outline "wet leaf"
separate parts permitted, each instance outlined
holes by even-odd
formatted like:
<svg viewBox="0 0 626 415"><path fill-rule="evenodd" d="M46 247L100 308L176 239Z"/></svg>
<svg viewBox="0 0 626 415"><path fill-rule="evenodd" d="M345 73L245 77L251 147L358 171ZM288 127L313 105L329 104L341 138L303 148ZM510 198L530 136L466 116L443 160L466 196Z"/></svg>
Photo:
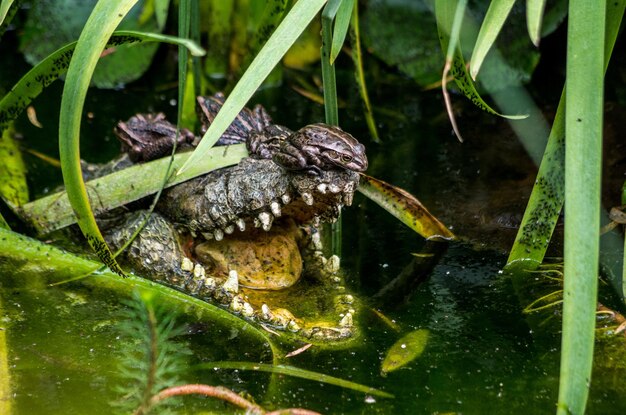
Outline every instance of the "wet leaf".
<svg viewBox="0 0 626 415"><path fill-rule="evenodd" d="M454 234L448 229L423 206L415 197L404 190L372 177L362 174L358 190L370 199L378 204L406 225L427 239L438 240L451 240L455 239Z"/></svg>
<svg viewBox="0 0 626 415"><path fill-rule="evenodd" d="M58 48L77 39L97 0L40 0L31 4L25 26L20 49L29 63L35 65ZM113 88L137 79L147 70L157 49L158 44L144 44L140 45L120 45L112 48L108 54L101 59L94 73L93 80L94 85L103 88ZM148 8L149 13L144 13L146 1L139 1L119 26L119 30L139 30L149 32L161 32L164 26L162 25L164 5L160 4ZM155 7L159 10L158 16ZM52 27L56 30L47 30Z"/></svg>
<svg viewBox="0 0 626 415"><path fill-rule="evenodd" d="M4 201L13 207L18 207L28 202L29 197L26 179L26 168L22 158L21 150L13 137L14 131L11 124L10 127L4 130L0 139L0 195Z"/></svg>
<svg viewBox="0 0 626 415"><path fill-rule="evenodd" d="M420 329L411 332L399 339L388 351L381 365L381 372L384 374L400 369L422 355L427 345L430 331L426 329Z"/></svg>
<svg viewBox="0 0 626 415"><path fill-rule="evenodd" d="M213 370L216 368L259 371L286 375L308 380L325 383L341 387L346 389L350 389L380 397L391 398L395 396L388 393L371 387L324 374L286 365L274 365L252 362L238 362L224 361L222 362L209 362L201 364L197 367Z"/></svg>

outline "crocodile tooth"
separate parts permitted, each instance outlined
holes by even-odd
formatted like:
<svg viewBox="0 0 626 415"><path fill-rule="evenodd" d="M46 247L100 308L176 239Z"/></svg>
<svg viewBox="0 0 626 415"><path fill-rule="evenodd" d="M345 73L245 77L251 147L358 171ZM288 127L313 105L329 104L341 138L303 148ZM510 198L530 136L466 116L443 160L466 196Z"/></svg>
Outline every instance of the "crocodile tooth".
<svg viewBox="0 0 626 415"><path fill-rule="evenodd" d="M254 223L254 227L257 228L261 227L261 222L258 217L257 219L256 216L253 221Z"/></svg>
<svg viewBox="0 0 626 415"><path fill-rule="evenodd" d="M295 320L290 320L288 324L287 325L287 329L292 332L297 332L301 330L301 328Z"/></svg>
<svg viewBox="0 0 626 415"><path fill-rule="evenodd" d="M212 233L208 232L203 232L202 235L206 240L211 240L215 237L214 236Z"/></svg>
<svg viewBox="0 0 626 415"><path fill-rule="evenodd" d="M211 207L210 212L209 212L212 219L215 220L218 218L219 218L220 214L219 209L215 205Z"/></svg>
<svg viewBox="0 0 626 415"><path fill-rule="evenodd" d="M317 189L320 193L325 194L326 194L327 190L327 186L326 183L320 183L317 187Z"/></svg>
<svg viewBox="0 0 626 415"><path fill-rule="evenodd" d="M353 321L352 314L350 313L346 313L342 319L340 320L339 325L341 327L352 327L353 325Z"/></svg>
<svg viewBox="0 0 626 415"><path fill-rule="evenodd" d="M340 258L336 255L332 255L328 260L327 265L326 263L325 270L328 272L332 274L337 273L340 267Z"/></svg>
<svg viewBox="0 0 626 415"><path fill-rule="evenodd" d="M227 234L232 234L234 231L235 227L232 223L224 228L224 232Z"/></svg>
<svg viewBox="0 0 626 415"><path fill-rule="evenodd" d="M271 227L271 223L272 225L273 218L271 214L267 212L263 212L259 213L258 218L262 226L263 230L268 231Z"/></svg>
<svg viewBox="0 0 626 415"><path fill-rule="evenodd" d="M280 217L282 213L281 210L280 204L277 202L273 202L270 204L270 208L275 217Z"/></svg>
<svg viewBox="0 0 626 415"><path fill-rule="evenodd" d="M339 193L341 189L340 188L340 187L332 183L328 186L331 193Z"/></svg>
<svg viewBox="0 0 626 415"><path fill-rule="evenodd" d="M183 271L187 271L189 272L193 270L194 265L192 261L187 257L183 257L180 266Z"/></svg>
<svg viewBox="0 0 626 415"><path fill-rule="evenodd" d="M354 192L354 183L352 182L348 182L344 187L344 192Z"/></svg>
<svg viewBox="0 0 626 415"><path fill-rule="evenodd" d="M241 232L245 231L245 222L242 218L238 218L235 222L238 228Z"/></svg>
<svg viewBox="0 0 626 415"><path fill-rule="evenodd" d="M321 220L319 215L315 215L312 220L312 222L311 222L314 227L319 227L320 225Z"/></svg>
<svg viewBox="0 0 626 415"><path fill-rule="evenodd" d="M261 316L264 320L269 321L271 317L271 311L268 305L264 303L263 303L261 307Z"/></svg>
<svg viewBox="0 0 626 415"><path fill-rule="evenodd" d="M314 249L319 250L321 251L322 249L321 236L319 232L316 232L312 233L310 238L311 240L312 246L313 244Z"/></svg>
<svg viewBox="0 0 626 415"><path fill-rule="evenodd" d="M235 294L238 292L238 274L236 270L230 270L229 273L227 280L223 283L222 288L226 291Z"/></svg>
<svg viewBox="0 0 626 415"><path fill-rule="evenodd" d="M291 201L291 197L287 194L286 193L281 196L281 201L282 199L283 204L287 204Z"/></svg>
<svg viewBox="0 0 626 415"><path fill-rule="evenodd" d="M343 201L345 205L350 206L352 205L353 199L353 193L351 192L345 192L343 196Z"/></svg>
<svg viewBox="0 0 626 415"><path fill-rule="evenodd" d="M195 264L193 271L193 274L195 278L201 278L206 276L206 272L204 267L200 264Z"/></svg>
<svg viewBox="0 0 626 415"><path fill-rule="evenodd" d="M314 202L313 196L309 193L302 193L301 197L302 197L303 200L307 205L312 206Z"/></svg>
<svg viewBox="0 0 626 415"><path fill-rule="evenodd" d="M222 240L224 236L224 232L220 229L216 229L214 232L214 237L216 241L220 241Z"/></svg>
<svg viewBox="0 0 626 415"><path fill-rule="evenodd" d="M244 301L241 313L244 317L253 317L254 313L254 310L251 304L247 302Z"/></svg>

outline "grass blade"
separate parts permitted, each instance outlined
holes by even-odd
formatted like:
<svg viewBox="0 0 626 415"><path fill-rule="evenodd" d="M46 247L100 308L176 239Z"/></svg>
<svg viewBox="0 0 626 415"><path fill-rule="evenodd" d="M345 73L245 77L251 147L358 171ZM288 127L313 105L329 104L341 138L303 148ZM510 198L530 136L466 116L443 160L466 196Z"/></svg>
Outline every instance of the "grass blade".
<svg viewBox="0 0 626 415"><path fill-rule="evenodd" d="M353 382L335 377L287 365L275 365L251 362L242 362L223 361L219 362L208 362L199 365L195 368L212 370L216 368L223 369L230 369L259 371L285 375L299 378L333 385L380 397L389 398L394 398L394 395L388 393L377 389Z"/></svg>
<svg viewBox="0 0 626 415"><path fill-rule="evenodd" d="M170 156L161 159L133 166L100 178L87 182L87 190L94 209L97 214L128 203L157 192L163 183L153 177L162 177L170 162ZM23 220L27 221L39 234L45 234L69 225L76 221L76 217L72 214L70 203L65 191L47 196L24 205L20 211ZM195 165L183 174L171 177L166 186L166 188L206 173L212 170L236 164L248 154L244 144L229 147L225 153L224 147L211 149L203 164ZM190 156L190 153L175 154L172 168L176 169L183 165Z"/></svg>
<svg viewBox="0 0 626 415"><path fill-rule="evenodd" d="M447 62L450 66L450 72L453 76L458 87L466 97L481 109L491 114L514 120L519 119L525 119L529 115L507 115L499 113L489 106L483 99L478 92L472 78L467 70L464 58L458 44L458 33L460 30L460 19L456 16L457 12L457 3L446 0L436 0L436 7L435 8L439 35L443 52L447 50ZM461 6L467 0L461 0L459 8L465 9Z"/></svg>
<svg viewBox="0 0 626 415"><path fill-rule="evenodd" d="M493 45L509 14L516 0L493 0L490 4L479 32L474 48L471 59L470 70L472 78L474 81L487 54Z"/></svg>
<svg viewBox="0 0 626 415"><path fill-rule="evenodd" d="M333 40L332 25L334 19L341 4L342 0L330 0L322 14L322 35L321 62L323 86L325 115L325 123L332 125L338 125L338 109L337 98L335 69L332 63L331 56L331 49Z"/></svg>
<svg viewBox="0 0 626 415"><path fill-rule="evenodd" d="M4 22L9 10L13 4L15 0L3 0L0 4L0 24L1 26Z"/></svg>
<svg viewBox="0 0 626 415"><path fill-rule="evenodd" d="M567 65L566 82L566 109L565 120L567 133L565 151L565 194L564 287L562 343L558 409L559 414L581 414L585 411L592 369L595 328L595 314L597 299L597 283L599 248L603 104L603 74L606 1L590 2L584 0L569 0Z"/></svg>
<svg viewBox="0 0 626 415"><path fill-rule="evenodd" d="M306 28L308 24L316 15L327 0L297 1L243 75L231 93L190 158L177 174L181 174L193 164L202 162L207 152L215 143L245 105L264 80L298 37Z"/></svg>
<svg viewBox="0 0 626 415"><path fill-rule="evenodd" d="M73 42L55 51L34 67L18 81L12 89L0 100L0 130L6 129L9 122L17 118L26 107L49 85L66 72L77 43ZM189 49L193 55L201 56L205 51L195 43L188 40L165 35L132 31L116 31L108 41L107 46L113 46L122 44L152 42L160 42L183 45Z"/></svg>
<svg viewBox="0 0 626 415"><path fill-rule="evenodd" d="M8 415L12 413L12 404L14 397L11 390L11 378L9 368L9 360L6 334L7 336L8 323L6 318L0 325L0 413ZM2 300L0 296L0 315L6 315L3 313Z"/></svg>
<svg viewBox="0 0 626 415"><path fill-rule="evenodd" d="M363 66L362 52L360 36L360 30L358 10L358 2L355 2L352 15L350 36L351 38L352 51L351 55L355 68L355 77L359 90L360 96L364 106L364 115L373 141L377 143L381 143L373 113L371 104L367 88Z"/></svg>
<svg viewBox="0 0 626 415"><path fill-rule="evenodd" d="M526 269L535 269L543 260L550 239L559 217L564 201L565 104L564 89L557 111L546 147L532 192L513 246L508 258L506 268L511 271ZM621 0L607 5L606 32L606 43L604 47L604 71L606 71L617 37L626 5L626 0Z"/></svg>
<svg viewBox="0 0 626 415"><path fill-rule="evenodd" d="M12 0L2 0L0 3L0 38L4 34L10 22L11 22L19 7L19 3Z"/></svg>
<svg viewBox="0 0 626 415"><path fill-rule="evenodd" d="M342 49L350 24L351 18L353 14L355 0L342 0L341 4L340 4L336 14L335 19L330 57L330 62L332 65Z"/></svg>
<svg viewBox="0 0 626 415"><path fill-rule="evenodd" d="M541 37L541 29L545 7L546 0L527 0L526 5L526 11L527 25L529 36L534 45L538 47Z"/></svg>

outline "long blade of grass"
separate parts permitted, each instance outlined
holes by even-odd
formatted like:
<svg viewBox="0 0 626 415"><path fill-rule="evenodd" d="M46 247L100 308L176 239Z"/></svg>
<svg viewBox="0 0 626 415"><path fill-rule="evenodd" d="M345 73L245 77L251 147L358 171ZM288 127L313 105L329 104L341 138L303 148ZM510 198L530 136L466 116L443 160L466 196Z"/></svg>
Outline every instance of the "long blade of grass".
<svg viewBox="0 0 626 415"><path fill-rule="evenodd" d="M10 231L0 229L0 272L10 271L15 278L46 278L46 283L53 283L90 272L99 267L99 263L67 252L58 248ZM158 283L133 275L123 278L110 271L103 271L94 278L81 279L80 284L100 289L110 290L123 295L130 296L135 289L139 289L154 292L173 310L183 313L192 313L199 319L206 315L213 321L218 321L226 327L233 327L244 333L250 334L262 344L268 343L275 358L278 354L278 349L269 336L267 332L219 307Z"/></svg>
<svg viewBox="0 0 626 415"><path fill-rule="evenodd" d="M460 47L448 47L452 40L454 45L458 43L458 35L453 37L451 34L454 27L460 26L460 19L456 18L457 11L457 2L453 1L443 0L436 0L435 7L439 36L443 51L454 51L451 57L447 58L447 63L450 67L450 72L453 76L456 84L466 97L481 109L491 114L514 120L519 119L525 119L529 115L507 115L499 113L489 106L483 99L478 92L471 76L467 69ZM458 3L462 5L467 0L461 0ZM455 33L460 30L455 28Z"/></svg>
<svg viewBox="0 0 626 415"><path fill-rule="evenodd" d="M558 220L564 201L565 115L565 89L559 103L548 141L531 195L513 246L507 261L506 270L513 271L526 269L533 270L542 262L552 234ZM606 22L606 43L604 47L604 71L606 71L617 37L626 5L626 0L620 1L608 4Z"/></svg>
<svg viewBox="0 0 626 415"><path fill-rule="evenodd" d="M526 5L526 11L527 25L529 36L534 45L538 47L541 37L541 29L545 7L546 0L527 0Z"/></svg>
<svg viewBox="0 0 626 415"><path fill-rule="evenodd" d="M66 72L77 43L73 42L55 51L35 66L19 80L11 90L0 100L0 130L6 129L9 122L17 118L26 107L49 85ZM204 54L204 50L195 43L188 40L165 35L132 31L116 31L109 40L106 46L112 46L124 44L151 42L161 42L182 45L188 48L192 54L200 56Z"/></svg>
<svg viewBox="0 0 626 415"><path fill-rule="evenodd" d="M475 44L470 62L470 70L472 78L474 81L487 54L493 45L509 14L516 0L493 0L490 4L481 27Z"/></svg>
<svg viewBox="0 0 626 415"><path fill-rule="evenodd" d="M350 24L354 9L355 0L342 0L336 13L334 25L332 43L330 55L330 62L332 65L342 49Z"/></svg>
<svg viewBox="0 0 626 415"><path fill-rule="evenodd" d="M215 143L245 105L256 90L300 35L326 2L326 0L297 1L248 68L226 100L223 106L208 129L195 151L178 173L181 174L193 164L202 162L207 152Z"/></svg>
<svg viewBox="0 0 626 415"><path fill-rule="evenodd" d="M239 361L220 361L218 362L207 362L196 366L197 369L207 369L211 370L218 369L228 369L245 370L266 372L285 375L318 382L334 385L342 388L349 389L385 398L394 398L394 395L371 387L328 375L299 368L287 365L274 365L262 363Z"/></svg>
<svg viewBox="0 0 626 415"><path fill-rule="evenodd" d="M590 2L584 0L569 0L568 40L566 84L566 104L565 191L564 285L562 345L558 408L557 414L581 414L585 411L591 376L595 330L595 313L597 301L597 281L599 253L603 102L603 90L606 1Z"/></svg>
<svg viewBox="0 0 626 415"><path fill-rule="evenodd" d="M153 177L161 177L167 169L171 159L167 157L146 163L136 165L120 171L87 182L87 190L90 198L93 202L93 209L97 214L142 198L158 191L162 183ZM22 206L20 212L23 220L27 221L39 234L45 234L76 222L76 218L72 212L68 197L65 192L59 192L34 201ZM165 187L169 187L219 168L236 164L248 154L244 144L228 146L227 152L224 147L211 149L203 163L195 165L183 174L171 177ZM174 170L180 168L190 156L190 152L175 154L172 166Z"/></svg>
<svg viewBox="0 0 626 415"><path fill-rule="evenodd" d="M0 3L0 24L1 26L4 22L9 10L13 4L15 0L2 0Z"/></svg>
<svg viewBox="0 0 626 415"><path fill-rule="evenodd" d="M360 30L358 10L358 2L354 2L354 8L352 13L351 28L350 34L352 49L351 57L355 67L355 76L357 84L359 88L359 93L364 106L364 113L367 125L374 142L379 143L381 142L376 125L368 92L363 67L363 57L360 36Z"/></svg>

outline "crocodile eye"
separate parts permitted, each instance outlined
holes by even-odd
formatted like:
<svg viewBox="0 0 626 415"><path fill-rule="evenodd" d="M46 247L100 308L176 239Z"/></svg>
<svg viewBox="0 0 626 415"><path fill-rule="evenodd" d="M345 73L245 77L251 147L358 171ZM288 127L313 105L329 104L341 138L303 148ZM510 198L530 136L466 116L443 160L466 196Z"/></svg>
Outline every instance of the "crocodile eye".
<svg viewBox="0 0 626 415"><path fill-rule="evenodd" d="M341 157L341 161L345 163L352 161L353 157L349 155L342 155Z"/></svg>

